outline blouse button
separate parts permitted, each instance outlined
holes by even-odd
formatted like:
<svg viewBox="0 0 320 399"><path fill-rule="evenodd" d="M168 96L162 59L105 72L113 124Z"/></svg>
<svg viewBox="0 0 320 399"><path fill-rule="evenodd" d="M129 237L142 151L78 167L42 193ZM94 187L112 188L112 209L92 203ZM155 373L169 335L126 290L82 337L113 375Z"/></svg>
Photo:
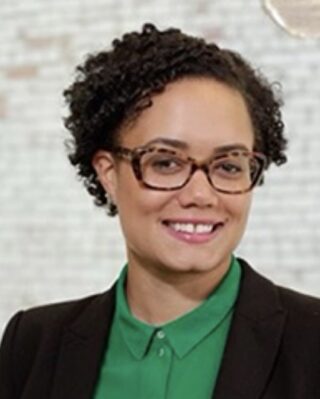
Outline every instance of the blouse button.
<svg viewBox="0 0 320 399"><path fill-rule="evenodd" d="M165 352L164 348L160 348L158 351L158 355L159 357L163 357L165 353Z"/></svg>
<svg viewBox="0 0 320 399"><path fill-rule="evenodd" d="M160 329L157 333L157 337L160 339L163 339L165 337L165 333L161 330Z"/></svg>

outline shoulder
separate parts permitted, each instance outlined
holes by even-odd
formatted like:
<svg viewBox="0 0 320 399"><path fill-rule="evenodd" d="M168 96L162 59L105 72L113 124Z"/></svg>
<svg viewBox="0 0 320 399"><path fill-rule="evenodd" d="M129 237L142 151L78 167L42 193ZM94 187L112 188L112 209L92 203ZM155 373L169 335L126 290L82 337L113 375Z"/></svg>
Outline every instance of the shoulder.
<svg viewBox="0 0 320 399"><path fill-rule="evenodd" d="M44 340L48 342L52 341L52 337L57 337L67 328L75 323L80 319L87 319L89 324L90 319L96 318L99 313L104 312L107 314L108 310L112 310L114 298L114 287L104 293L94 295L74 300L40 306L20 311L13 316L6 327L2 342L2 347L11 342L25 346L38 346L40 342Z"/></svg>
<svg viewBox="0 0 320 399"><path fill-rule="evenodd" d="M300 293L290 289L279 286L277 286L280 300L287 313L286 332L298 342L302 343L306 346L310 347L311 350L317 350L318 354L320 354L320 299L312 296Z"/></svg>
<svg viewBox="0 0 320 399"><path fill-rule="evenodd" d="M110 295L110 291L106 291L105 293L101 293L85 297L67 301L47 304L21 311L18 313L23 320L35 326L48 325L63 325L71 323L83 312L89 307L93 307L106 299Z"/></svg>
<svg viewBox="0 0 320 399"><path fill-rule="evenodd" d="M296 325L300 324L305 328L307 323L317 327L318 335L320 330L320 298L302 293L276 284L253 269L248 263L241 259L239 259L243 272L243 276L242 281L243 291L242 295L255 303L259 302L261 308L269 308L269 310L276 309L284 311L287 315L287 320Z"/></svg>
<svg viewBox="0 0 320 399"><path fill-rule="evenodd" d="M280 298L284 306L290 311L298 313L298 314L303 313L310 314L310 316L319 317L320 322L320 298L299 292L295 291L291 289L280 286L276 286L278 290Z"/></svg>
<svg viewBox="0 0 320 399"><path fill-rule="evenodd" d="M102 338L109 329L113 314L114 302L114 287L104 293L76 300L42 306L18 312L9 322L2 339L0 351L0 373L1 377L0 388L0 398L13 397L13 392L21 392L33 370L44 378L50 379L54 369L63 340L69 337L85 337L97 331L101 331ZM43 371L43 364L47 365Z"/></svg>

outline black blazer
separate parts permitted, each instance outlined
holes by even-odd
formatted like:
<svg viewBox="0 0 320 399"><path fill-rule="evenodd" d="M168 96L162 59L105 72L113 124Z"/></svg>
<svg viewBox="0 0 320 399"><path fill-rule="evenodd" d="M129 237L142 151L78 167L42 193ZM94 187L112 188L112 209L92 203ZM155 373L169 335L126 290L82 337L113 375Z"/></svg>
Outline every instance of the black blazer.
<svg viewBox="0 0 320 399"><path fill-rule="evenodd" d="M276 286L249 267L245 262L241 261L243 273L240 291L215 391L212 398L217 399L320 399L320 300ZM97 379L103 354L106 347L114 310L114 295L115 291L114 287L106 293L71 302L46 306L19 313L11 320L4 335L0 352L0 399L91 399Z"/></svg>

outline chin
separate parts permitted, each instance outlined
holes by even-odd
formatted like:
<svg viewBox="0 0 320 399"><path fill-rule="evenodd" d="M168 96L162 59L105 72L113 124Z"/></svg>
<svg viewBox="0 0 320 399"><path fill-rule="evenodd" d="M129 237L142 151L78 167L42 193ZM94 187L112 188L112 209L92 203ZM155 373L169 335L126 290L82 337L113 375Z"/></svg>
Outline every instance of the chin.
<svg viewBox="0 0 320 399"><path fill-rule="evenodd" d="M231 256L224 260L215 260L213 256L205 259L200 256L198 256L193 259L189 256L190 257L179 260L176 257L176 260L173 264L172 262L168 263L163 267L169 272L182 274L184 273L188 274L190 273L195 274L208 273L212 273L216 270L221 268L223 266L227 267L229 265Z"/></svg>

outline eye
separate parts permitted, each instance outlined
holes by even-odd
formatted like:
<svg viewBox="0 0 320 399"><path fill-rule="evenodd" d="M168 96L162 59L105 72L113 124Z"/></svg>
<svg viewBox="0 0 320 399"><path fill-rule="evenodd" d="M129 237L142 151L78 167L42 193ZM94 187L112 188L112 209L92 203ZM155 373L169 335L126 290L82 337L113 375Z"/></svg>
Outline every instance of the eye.
<svg viewBox="0 0 320 399"><path fill-rule="evenodd" d="M226 160L222 160L217 163L213 164L212 172L222 177L231 178L236 178L242 176L245 170L244 166L239 162L233 161L228 159Z"/></svg>
<svg viewBox="0 0 320 399"><path fill-rule="evenodd" d="M220 165L220 166L225 172L234 174L242 171L242 167L240 165L233 163L229 161Z"/></svg>
<svg viewBox="0 0 320 399"><path fill-rule="evenodd" d="M176 173L184 169L185 165L185 161L176 156L159 154L158 155L154 155L150 157L145 166L152 169L153 172L164 174L169 174Z"/></svg>

